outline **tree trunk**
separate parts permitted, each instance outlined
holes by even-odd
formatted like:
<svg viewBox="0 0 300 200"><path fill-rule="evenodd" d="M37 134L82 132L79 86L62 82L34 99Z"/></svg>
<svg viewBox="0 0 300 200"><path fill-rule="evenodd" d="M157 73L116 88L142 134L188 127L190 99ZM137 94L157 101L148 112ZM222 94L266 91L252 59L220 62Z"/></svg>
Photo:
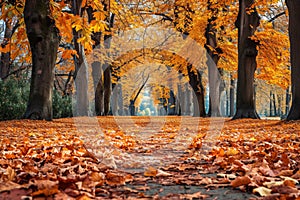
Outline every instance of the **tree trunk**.
<svg viewBox="0 0 300 200"><path fill-rule="evenodd" d="M174 93L171 89L170 92L170 96L168 102L168 115L176 115L176 106L175 108L176 102L176 98Z"/></svg>
<svg viewBox="0 0 300 200"><path fill-rule="evenodd" d="M109 115L110 111L110 98L112 89L111 74L111 67L106 60L103 67L104 73L104 115ZM112 29L114 24L114 20L115 14L112 14L111 17L109 15L106 20L109 24L109 33L104 35L104 46L106 50L109 50L111 46L111 40L112 36L111 29ZM107 57L110 57L110 55L111 54L107 53ZM105 7L109 7L109 5L105 5ZM110 10L105 8L105 10ZM110 15L109 11L108 14Z"/></svg>
<svg viewBox="0 0 300 200"><path fill-rule="evenodd" d="M208 56L207 63L208 68L209 86L209 109L208 116L220 116L220 87L221 81L219 71L217 67L217 64L220 58L219 53L221 53L221 49L218 47L217 42L215 25L217 10L212 8L211 6L212 2L208 1L208 8L212 13L212 17L208 19L208 22L205 33L206 41L205 47L207 52L207 58Z"/></svg>
<svg viewBox="0 0 300 200"><path fill-rule="evenodd" d="M117 86L118 96L119 96L118 101L118 115L123 116L124 114L123 98L122 85L120 82Z"/></svg>
<svg viewBox="0 0 300 200"><path fill-rule="evenodd" d="M59 34L54 21L50 16L51 15L49 5L49 1L43 0L26 0L24 11L24 19L26 27L26 32L29 40L32 56L32 71L29 100L26 111L23 118L32 119L41 119L52 120L53 115L52 110L52 98L54 79L54 70L59 42Z"/></svg>
<svg viewBox="0 0 300 200"><path fill-rule="evenodd" d="M9 52L1 53L0 68L0 77L3 81L8 75L10 70L10 50ZM7 44L8 44L10 39L12 36L12 28L10 22L5 21L5 28L4 39L1 45L3 49Z"/></svg>
<svg viewBox="0 0 300 200"><path fill-rule="evenodd" d="M88 116L89 114L88 81L88 63L87 65L84 49L81 44L80 45L77 41L79 37L79 33L74 29L73 30L73 35L74 47L77 52L78 56L78 58L74 57L75 69L74 78L76 89L76 110L75 114L78 116ZM82 16L82 12L81 7L82 0L73 0L72 3L72 13L75 15Z"/></svg>
<svg viewBox="0 0 300 200"><path fill-rule="evenodd" d="M140 93L146 84L149 79L149 75L148 75L145 81L141 86L135 95L136 96L132 96L131 100L130 98L129 112L131 116L135 116L136 114L136 112L135 103Z"/></svg>
<svg viewBox="0 0 300 200"><path fill-rule="evenodd" d="M78 51L77 51L79 55L79 59L76 59L75 66L77 73L75 78L76 94L76 113L74 113L78 116L88 116L89 114L89 106L88 81L89 83L88 76L88 65L86 60L83 46L79 45L80 50Z"/></svg>
<svg viewBox="0 0 300 200"><path fill-rule="evenodd" d="M272 99L273 107L274 115L272 116L277 116L277 112L276 101L275 95L276 94L272 93Z"/></svg>
<svg viewBox="0 0 300 200"><path fill-rule="evenodd" d="M253 6L254 0L239 0L239 14L236 23L239 32L238 37L238 70L237 93L237 97L236 112L233 119L245 118L249 118L258 119L259 117L255 110L254 91L254 74L257 66L256 59L258 53L257 48L257 43L250 38L252 36L259 25L259 21L260 19L256 10Z"/></svg>
<svg viewBox="0 0 300 200"><path fill-rule="evenodd" d="M289 13L289 31L291 55L291 70L292 92L292 104L291 108L287 117L287 120L299 120L300 118L300 55L299 57L300 51L299 47L300 45L300 11L299 13L300 7L300 1L298 0L286 0L287 5Z"/></svg>
<svg viewBox="0 0 300 200"><path fill-rule="evenodd" d="M290 99L290 89L289 86L286 90L286 97L285 106L286 104L285 111L285 116L287 116L289 111Z"/></svg>
<svg viewBox="0 0 300 200"><path fill-rule="evenodd" d="M230 116L232 117L234 114L234 108L235 102L234 102L235 86L235 81L232 77L231 75L230 86Z"/></svg>
<svg viewBox="0 0 300 200"><path fill-rule="evenodd" d="M177 84L177 93L176 108L176 112L178 116L181 116L181 111L182 103L181 105L182 101L182 93L181 84Z"/></svg>
<svg viewBox="0 0 300 200"><path fill-rule="evenodd" d="M188 66L188 69L189 83L191 86L193 90L196 100L194 103L194 110L193 115L197 117L205 117L204 99L204 88L202 84L201 75L199 71L193 71L191 66Z"/></svg>
<svg viewBox="0 0 300 200"><path fill-rule="evenodd" d="M110 104L111 88L112 88L111 81L111 69L109 65L107 64L105 64L104 69L104 100L104 115L109 115L110 111Z"/></svg>
<svg viewBox="0 0 300 200"><path fill-rule="evenodd" d="M92 75L94 88L94 92L95 98L94 96L95 112L96 116L100 116L103 115L104 111L103 101L104 103L103 96L103 80L101 63L98 61L94 61L92 64Z"/></svg>

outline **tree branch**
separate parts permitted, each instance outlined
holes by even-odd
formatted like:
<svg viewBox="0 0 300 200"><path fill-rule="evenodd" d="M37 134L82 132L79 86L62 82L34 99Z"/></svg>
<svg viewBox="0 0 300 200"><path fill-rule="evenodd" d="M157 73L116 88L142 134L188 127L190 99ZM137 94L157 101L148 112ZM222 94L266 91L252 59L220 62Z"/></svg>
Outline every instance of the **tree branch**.
<svg viewBox="0 0 300 200"><path fill-rule="evenodd" d="M282 12L276 15L267 21L269 22L273 22L274 21L281 16L285 14L285 12Z"/></svg>

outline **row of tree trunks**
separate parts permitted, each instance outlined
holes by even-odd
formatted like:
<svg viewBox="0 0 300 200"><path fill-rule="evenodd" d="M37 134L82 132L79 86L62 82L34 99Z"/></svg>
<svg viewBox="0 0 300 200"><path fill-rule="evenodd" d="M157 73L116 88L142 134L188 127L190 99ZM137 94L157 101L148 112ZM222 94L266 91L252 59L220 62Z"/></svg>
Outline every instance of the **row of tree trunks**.
<svg viewBox="0 0 300 200"><path fill-rule="evenodd" d="M110 104L111 98L112 89L111 76L111 67L106 59L102 63L98 60L94 60L92 64L92 75L94 86L94 91L95 99L94 97L95 107L95 115L100 116L109 115L111 111L111 102ZM104 34L100 32L93 34L92 38L95 42L94 46L94 50L100 50L104 47L103 51L109 51L111 44L111 39L112 35L110 32L114 24L114 19L115 15L113 14L110 15L108 3L104 3L104 10L108 13L106 17L106 21L108 25L109 30ZM88 8L89 21L93 20L93 12L92 8ZM108 58L110 56L107 52Z"/></svg>
<svg viewBox="0 0 300 200"><path fill-rule="evenodd" d="M52 110L52 98L54 79L54 70L59 42L59 34L54 21L51 17L49 1L45 0L26 0L24 11L24 17L26 28L26 32L29 40L32 56L32 71L29 100L26 111L23 118L34 119L41 119L52 120L53 115Z"/></svg>

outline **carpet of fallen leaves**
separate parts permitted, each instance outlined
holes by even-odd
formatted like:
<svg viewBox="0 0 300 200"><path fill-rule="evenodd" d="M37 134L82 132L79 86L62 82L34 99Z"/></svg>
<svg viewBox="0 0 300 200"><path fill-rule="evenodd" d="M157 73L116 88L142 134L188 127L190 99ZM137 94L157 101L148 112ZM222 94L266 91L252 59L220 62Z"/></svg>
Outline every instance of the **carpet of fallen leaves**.
<svg viewBox="0 0 300 200"><path fill-rule="evenodd" d="M22 120L0 122L0 199L78 199L82 200L91 199L263 199L267 200L278 199L300 199L300 190L299 186L300 176L300 122L287 122L272 120L252 120L248 119L231 121L227 118L220 133L208 140L210 132L210 118L201 118L185 117L184 121L189 123L182 128L182 117L119 117L117 121L115 117L99 117L100 133L84 118L77 118L87 131L83 133L75 126L74 119L58 119L51 122Z"/></svg>

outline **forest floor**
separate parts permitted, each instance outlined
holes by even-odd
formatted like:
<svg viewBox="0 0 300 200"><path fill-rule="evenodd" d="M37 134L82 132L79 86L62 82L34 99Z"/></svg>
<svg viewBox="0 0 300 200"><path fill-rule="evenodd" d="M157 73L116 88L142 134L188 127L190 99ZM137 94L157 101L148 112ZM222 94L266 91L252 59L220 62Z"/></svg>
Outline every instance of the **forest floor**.
<svg viewBox="0 0 300 200"><path fill-rule="evenodd" d="M0 199L78 199L82 200L91 199L263 199L267 200L276 199L300 199L300 121L288 122L273 120L255 120L245 119L232 121L228 119L216 118L170 117L102 117L94 118L82 117L80 118L57 119L50 122L44 121L17 120L0 122Z"/></svg>

